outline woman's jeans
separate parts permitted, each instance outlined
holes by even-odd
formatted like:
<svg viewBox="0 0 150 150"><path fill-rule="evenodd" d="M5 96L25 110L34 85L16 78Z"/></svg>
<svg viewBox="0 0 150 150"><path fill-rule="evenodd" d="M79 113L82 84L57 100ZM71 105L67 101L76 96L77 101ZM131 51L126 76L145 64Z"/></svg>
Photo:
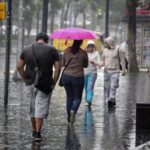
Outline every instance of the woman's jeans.
<svg viewBox="0 0 150 150"><path fill-rule="evenodd" d="M94 92L94 88L95 82L97 78L97 74L96 73L94 74L90 73L92 74L89 74L85 75L85 98L86 102L91 103L93 98Z"/></svg>
<svg viewBox="0 0 150 150"><path fill-rule="evenodd" d="M111 73L110 73L106 71L104 71L104 99L107 101L115 100L117 88L119 87L119 77L120 73L119 72Z"/></svg>
<svg viewBox="0 0 150 150"><path fill-rule="evenodd" d="M75 112L73 113L76 113L79 107L81 102L82 96L84 85L84 76L78 77L74 77L69 75L63 74L62 81L63 79L63 83L66 93L67 97L67 101L66 105L67 109L68 118L70 118L70 112L73 111Z"/></svg>

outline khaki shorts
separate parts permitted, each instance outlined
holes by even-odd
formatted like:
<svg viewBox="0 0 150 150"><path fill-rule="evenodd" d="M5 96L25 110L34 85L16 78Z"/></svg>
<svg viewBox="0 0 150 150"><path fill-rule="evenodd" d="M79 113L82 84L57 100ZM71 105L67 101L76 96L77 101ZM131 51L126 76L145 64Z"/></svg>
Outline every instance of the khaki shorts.
<svg viewBox="0 0 150 150"><path fill-rule="evenodd" d="M49 111L50 103L52 92L48 95L47 95L40 91L35 88L34 87L32 84L31 86L27 86L27 95L30 99L30 115L31 117L46 118L48 117Z"/></svg>

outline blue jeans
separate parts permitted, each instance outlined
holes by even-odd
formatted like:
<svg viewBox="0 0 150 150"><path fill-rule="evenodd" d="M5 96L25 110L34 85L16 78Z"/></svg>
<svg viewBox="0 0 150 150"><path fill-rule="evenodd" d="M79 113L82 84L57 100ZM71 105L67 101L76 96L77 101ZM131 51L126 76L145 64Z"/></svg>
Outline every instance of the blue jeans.
<svg viewBox="0 0 150 150"><path fill-rule="evenodd" d="M94 88L95 82L97 78L97 74L96 73L94 74L89 74L85 75L85 98L86 102L89 102L87 103L92 102L93 97L94 93Z"/></svg>
<svg viewBox="0 0 150 150"><path fill-rule="evenodd" d="M66 105L68 117L68 122L70 117L70 112L73 111L74 111L75 115L80 105L82 99L82 95L84 86L84 76L79 77L75 77L64 74L63 73L63 77L62 78L64 86L66 93L67 98Z"/></svg>

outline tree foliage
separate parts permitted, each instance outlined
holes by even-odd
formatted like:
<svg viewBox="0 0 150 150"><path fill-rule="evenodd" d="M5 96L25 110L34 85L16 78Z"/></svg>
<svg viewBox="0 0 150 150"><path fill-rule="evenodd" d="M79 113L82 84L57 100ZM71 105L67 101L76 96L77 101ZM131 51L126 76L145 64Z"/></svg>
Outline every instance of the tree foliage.
<svg viewBox="0 0 150 150"><path fill-rule="evenodd" d="M49 32L53 32L56 28L61 28L73 25L91 29L94 30L100 29L102 26L101 30L104 30L104 26L105 8L106 0L55 0L49 0L48 24ZM24 27L28 32L29 36L32 28L37 28L37 33L41 28L42 12L42 8L43 0L23 0L24 4L23 15L24 13ZM121 18L124 14L125 10L125 0L114 0L112 1L110 0L110 24L113 24L117 26L118 22L121 22ZM13 19L15 24L17 24L18 18L18 4L19 0L15 0L14 2L13 0ZM74 23L72 25L71 23L71 19L74 19ZM74 13L74 17L70 15ZM77 24L80 22L80 25Z"/></svg>

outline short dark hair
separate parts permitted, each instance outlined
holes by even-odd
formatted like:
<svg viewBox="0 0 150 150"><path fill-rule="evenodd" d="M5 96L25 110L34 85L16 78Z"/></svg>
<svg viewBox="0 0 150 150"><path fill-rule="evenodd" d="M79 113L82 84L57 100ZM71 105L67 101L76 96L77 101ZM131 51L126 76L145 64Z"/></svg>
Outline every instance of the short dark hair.
<svg viewBox="0 0 150 150"><path fill-rule="evenodd" d="M44 40L45 43L48 43L49 39L48 35L44 32L39 32L41 33L38 33L36 37L36 41L40 40L40 39Z"/></svg>

